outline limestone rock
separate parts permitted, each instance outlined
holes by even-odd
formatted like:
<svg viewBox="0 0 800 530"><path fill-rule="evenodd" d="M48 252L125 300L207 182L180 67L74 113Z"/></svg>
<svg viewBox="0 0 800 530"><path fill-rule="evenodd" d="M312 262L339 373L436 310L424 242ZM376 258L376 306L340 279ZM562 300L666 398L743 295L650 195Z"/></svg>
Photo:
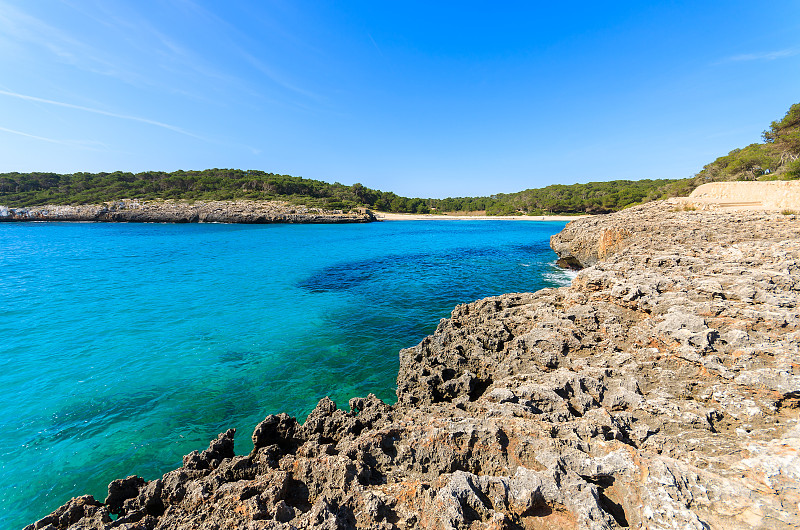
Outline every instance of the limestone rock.
<svg viewBox="0 0 800 530"><path fill-rule="evenodd" d="M258 224L273 223L357 223L376 221L375 216L368 210L358 213L348 213L294 205L281 201L260 201L248 200L226 201L196 201L190 202L169 200L153 201L143 201L126 199L98 204L76 205L52 205L18 208L0 207L0 221L72 221L127 222L191 223L204 222Z"/></svg>

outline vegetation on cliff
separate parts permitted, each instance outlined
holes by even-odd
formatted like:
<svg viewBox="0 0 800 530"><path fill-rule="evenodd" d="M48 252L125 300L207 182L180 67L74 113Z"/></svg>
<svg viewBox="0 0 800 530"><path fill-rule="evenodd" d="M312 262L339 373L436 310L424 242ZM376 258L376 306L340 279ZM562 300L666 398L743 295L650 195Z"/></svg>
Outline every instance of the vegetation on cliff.
<svg viewBox="0 0 800 530"><path fill-rule="evenodd" d="M559 184L489 197L461 197L441 199L406 198L393 193L368 188L360 184L346 185L253 170L209 169L200 171L85 173L62 174L50 173L0 173L0 204L16 207L50 204L90 204L127 198L150 199L214 200L252 199L257 200L282 200L311 207L348 210L361 206L383 211L409 213L485 211L489 215L540 215L550 213L606 213L658 199L686 195L701 184L718 181L800 179L800 103L792 105L782 120L774 121L763 135L764 142L737 149L707 165L691 178L672 180L623 180L567 185Z"/></svg>
<svg viewBox="0 0 800 530"><path fill-rule="evenodd" d="M752 144L740 149L736 149L708 164L697 174L694 180L698 184L716 181L769 180L784 180L800 178L800 103L791 106L787 113L781 120L772 122L769 129L763 132L762 137L765 142Z"/></svg>
<svg viewBox="0 0 800 530"><path fill-rule="evenodd" d="M629 206L680 194L686 190L682 180L621 180L568 185L557 184L537 189L530 189L514 193L496 195L496 203L486 210L489 215L512 215L516 213L523 213L531 215L540 215L550 213L607 213L620 210Z"/></svg>

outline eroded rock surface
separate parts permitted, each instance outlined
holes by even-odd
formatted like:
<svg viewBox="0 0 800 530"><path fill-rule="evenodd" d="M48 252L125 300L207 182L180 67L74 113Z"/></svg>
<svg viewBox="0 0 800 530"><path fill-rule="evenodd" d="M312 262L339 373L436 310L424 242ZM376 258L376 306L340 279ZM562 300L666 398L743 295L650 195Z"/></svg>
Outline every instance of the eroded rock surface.
<svg viewBox="0 0 800 530"><path fill-rule="evenodd" d="M191 202L167 200L159 201L121 200L99 204L79 205L53 205L19 208L8 208L0 205L0 221L71 221L184 223L207 222L255 224L278 223L347 223L376 221L374 215L366 210L360 213L345 213L293 205L280 201L197 201Z"/></svg>
<svg viewBox="0 0 800 530"><path fill-rule="evenodd" d="M254 450L247 456L233 456L233 431L224 432L204 451L186 455L183 467L149 482L134 476L111 483L105 503L79 496L28 529L116 528L139 529L216 528L374 528L499 529L736 528L789 529L800 525L800 368L799 364L800 222L793 216L766 213L676 212L661 203L606 216L571 222L552 246L586 266L569 287L491 298L459 306L420 345L401 351L397 404L388 406L373 396L352 399L347 413L325 398L302 424L285 414L268 416L253 432Z"/></svg>

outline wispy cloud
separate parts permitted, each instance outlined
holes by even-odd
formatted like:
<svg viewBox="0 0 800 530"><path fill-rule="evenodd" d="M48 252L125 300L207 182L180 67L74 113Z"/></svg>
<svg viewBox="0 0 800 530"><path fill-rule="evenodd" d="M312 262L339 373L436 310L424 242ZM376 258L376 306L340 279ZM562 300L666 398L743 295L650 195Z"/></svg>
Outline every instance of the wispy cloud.
<svg viewBox="0 0 800 530"><path fill-rule="evenodd" d="M768 52L743 54L733 56L723 59L720 63L755 61L771 61L798 55L800 50L796 49L783 49L785 50L780 50Z"/></svg>
<svg viewBox="0 0 800 530"><path fill-rule="evenodd" d="M43 104L78 110L110 117L142 123L162 128L215 145L225 145L236 148L249 150L257 156L262 151L249 145L210 139L192 133L178 127L150 119L116 113L94 108L27 95L0 89L0 95ZM92 149L92 147L86 145L87 142L69 141L58 140L34 135L10 129L0 127L0 130L49 142Z"/></svg>
<svg viewBox="0 0 800 530"><path fill-rule="evenodd" d="M217 101L196 90L184 90L176 87L210 86L200 78L211 79L212 84L221 82L226 86L236 86L240 81L233 76L222 73L204 61L202 56L185 47L158 30L150 20L135 10L119 4L109 7L106 2L74 2L70 0L60 0L63 5L76 16L77 25L64 27L61 21L40 18L0 0L0 40L4 37L18 49L11 49L7 46L0 47L0 53L15 54L29 53L31 62L40 61L45 57L89 73L115 79L138 88L146 87L178 94L211 103ZM92 31L84 31L89 26Z"/></svg>
<svg viewBox="0 0 800 530"><path fill-rule="evenodd" d="M385 57L382 51L370 33L366 33L375 48L381 56L385 58Z"/></svg>
<svg viewBox="0 0 800 530"><path fill-rule="evenodd" d="M88 142L72 140L60 140L36 135L0 126L0 131L20 136L38 140L71 147L76 147L91 150L98 150L88 144Z"/></svg>
<svg viewBox="0 0 800 530"><path fill-rule="evenodd" d="M244 59L273 82L286 89L303 96L320 102L325 99L317 94L299 87L290 82L283 76L268 66L263 62L241 48L237 46L238 51Z"/></svg>
<svg viewBox="0 0 800 530"><path fill-rule="evenodd" d="M136 88L145 87L189 98L216 106L225 104L226 98L217 96L232 90L243 92L251 96L265 97L263 87L255 87L230 64L216 62L194 42L181 40L181 33L167 22L162 24L137 8L137 4L111 4L102 0L59 0L60 4L76 16L81 25L64 27L60 20L36 16L27 9L0 0L0 54L30 54L30 63L40 61L42 56L93 74L116 79ZM215 41L243 60L277 86L308 101L321 102L326 99L304 87L291 75L252 52L252 36L245 33L213 11L190 0L173 0L172 7L182 8L180 12L167 8L166 20L176 22L180 13L184 17L179 23L195 27L198 34L213 34ZM9 40L18 50L11 48L2 40ZM292 103L304 109L303 100ZM92 31L80 31L88 27Z"/></svg>
<svg viewBox="0 0 800 530"><path fill-rule="evenodd" d="M63 102L56 101L17 93L3 90L0 90L0 95L4 95L10 97L40 103L78 110L110 117L142 123L162 128L187 136L204 141L208 141L207 139L175 126L161 122L145 118L134 116L115 113L99 109Z"/></svg>
<svg viewBox="0 0 800 530"><path fill-rule="evenodd" d="M192 0L179 0L181 4L185 6L199 17L209 22L214 26L223 30L216 37L227 36L228 46L251 65L280 87L310 99L322 102L325 98L311 91L301 87L289 79L287 75L281 73L275 68L270 66L246 50L239 42L247 42L250 37L216 14L199 5Z"/></svg>
<svg viewBox="0 0 800 530"><path fill-rule="evenodd" d="M1 131L25 137L39 140L57 144L66 145L71 143L67 141L54 139L35 135L3 127L0 127L0 131Z"/></svg>
<svg viewBox="0 0 800 530"><path fill-rule="evenodd" d="M120 57L113 56L107 49L89 44L87 34L64 30L0 0L0 31L6 36L10 37L18 47L28 47L32 50L43 50L57 61L95 74L114 77L131 84L137 83L142 84L140 75L129 69L124 68ZM38 51L33 51L32 61L39 60Z"/></svg>
<svg viewBox="0 0 800 530"><path fill-rule="evenodd" d="M74 47L78 42L37 18L26 13L0 0L0 27L5 35L12 37L15 41L31 42L49 50L54 54L61 57L71 57L71 53L64 49L63 43Z"/></svg>
<svg viewBox="0 0 800 530"><path fill-rule="evenodd" d="M128 9L121 13L118 6L109 6L107 2L96 2L90 9L66 0L61 0L67 5L94 21L107 27L110 31L119 36L118 43L125 50L135 50L135 57L148 57L151 64L157 64L158 68L174 74L185 74L194 73L204 77L234 85L241 81L234 76L226 75L205 62L201 55L180 43L157 28L148 17L135 10ZM150 77L146 74L141 76L146 79ZM120 59L119 52L115 58ZM129 70L136 67L132 64ZM129 57L124 52L122 56Z"/></svg>

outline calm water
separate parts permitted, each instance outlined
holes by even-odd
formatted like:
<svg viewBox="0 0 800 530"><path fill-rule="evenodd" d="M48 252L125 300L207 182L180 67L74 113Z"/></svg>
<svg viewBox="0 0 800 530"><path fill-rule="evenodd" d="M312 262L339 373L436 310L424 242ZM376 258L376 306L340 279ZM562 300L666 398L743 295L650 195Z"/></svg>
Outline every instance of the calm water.
<svg viewBox="0 0 800 530"><path fill-rule="evenodd" d="M373 393L393 403L399 349L417 344L458 303L507 292L526 291L567 283L567 276L554 267L548 241L565 223L511 221L437 221L338 226L291 225L31 224L0 224L0 501L0 528L19 528L43 516L73 496L89 493L104 500L109 481L135 473L151 480L180 465L183 454L206 448L209 440L227 428L237 427L237 453L245 454L253 447L249 439L254 425L269 414L284 411L302 418L327 394L345 409L349 398Z"/></svg>

